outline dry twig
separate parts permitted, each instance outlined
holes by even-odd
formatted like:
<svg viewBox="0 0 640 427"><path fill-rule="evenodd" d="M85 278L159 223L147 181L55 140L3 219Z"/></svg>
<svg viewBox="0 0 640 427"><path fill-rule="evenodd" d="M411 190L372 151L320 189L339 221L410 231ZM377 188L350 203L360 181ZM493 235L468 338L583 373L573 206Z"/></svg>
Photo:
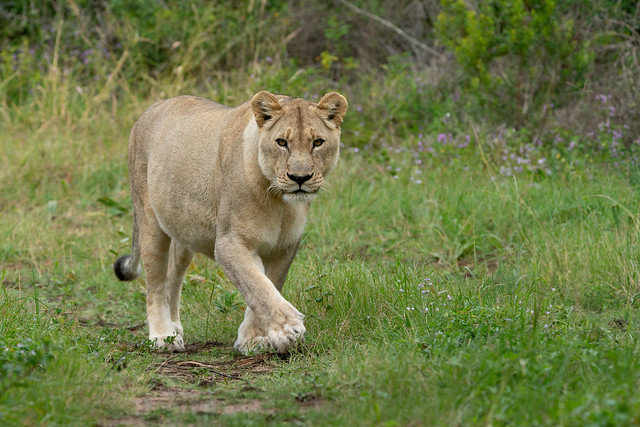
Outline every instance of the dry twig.
<svg viewBox="0 0 640 427"><path fill-rule="evenodd" d="M345 0L337 0L342 4L348 7L357 13L367 17L390 29L400 36L414 45L439 58L441 58L445 55L432 48L406 33L406 32L391 22L371 13L356 6Z"/></svg>
<svg viewBox="0 0 640 427"><path fill-rule="evenodd" d="M247 380L243 378L236 376L226 374L213 369L214 366L194 361L186 361L182 362L177 362L176 365L181 366L191 366L202 367L207 369L213 373L227 378L244 381L247 382Z"/></svg>

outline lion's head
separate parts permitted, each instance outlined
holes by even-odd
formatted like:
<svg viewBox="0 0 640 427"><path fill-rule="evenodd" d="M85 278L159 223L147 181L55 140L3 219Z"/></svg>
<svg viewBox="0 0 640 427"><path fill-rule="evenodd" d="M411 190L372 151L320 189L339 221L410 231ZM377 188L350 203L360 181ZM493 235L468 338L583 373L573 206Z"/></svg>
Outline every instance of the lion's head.
<svg viewBox="0 0 640 427"><path fill-rule="evenodd" d="M258 160L261 170L270 183L270 191L281 195L284 201L288 203L311 202L323 184L325 178L337 164L340 144L340 125L347 110L347 101L342 95L332 92L325 95L317 104L298 98L277 97L263 90L253 97L251 104L259 134L259 149Z"/></svg>

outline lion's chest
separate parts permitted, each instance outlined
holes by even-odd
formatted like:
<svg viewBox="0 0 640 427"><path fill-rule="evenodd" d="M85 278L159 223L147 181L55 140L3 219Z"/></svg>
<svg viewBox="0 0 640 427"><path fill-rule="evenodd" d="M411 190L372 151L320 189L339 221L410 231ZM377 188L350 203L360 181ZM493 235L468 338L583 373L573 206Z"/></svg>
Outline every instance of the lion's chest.
<svg viewBox="0 0 640 427"><path fill-rule="evenodd" d="M306 220L308 207L301 205L299 206L290 206L282 212L273 213L255 221L252 236L255 249L258 255L262 257L269 256L296 245L301 238Z"/></svg>

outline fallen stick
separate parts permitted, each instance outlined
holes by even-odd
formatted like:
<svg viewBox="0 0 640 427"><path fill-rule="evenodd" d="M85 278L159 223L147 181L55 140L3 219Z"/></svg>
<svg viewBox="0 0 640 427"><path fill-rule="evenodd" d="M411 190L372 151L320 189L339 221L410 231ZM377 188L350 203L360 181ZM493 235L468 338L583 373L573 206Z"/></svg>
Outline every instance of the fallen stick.
<svg viewBox="0 0 640 427"><path fill-rule="evenodd" d="M248 382L246 379L236 376L226 374L213 369L213 366L211 365L206 364L194 361L184 361L182 362L177 362L176 365L183 366L183 365L201 367L205 368L209 370L213 373L227 378Z"/></svg>

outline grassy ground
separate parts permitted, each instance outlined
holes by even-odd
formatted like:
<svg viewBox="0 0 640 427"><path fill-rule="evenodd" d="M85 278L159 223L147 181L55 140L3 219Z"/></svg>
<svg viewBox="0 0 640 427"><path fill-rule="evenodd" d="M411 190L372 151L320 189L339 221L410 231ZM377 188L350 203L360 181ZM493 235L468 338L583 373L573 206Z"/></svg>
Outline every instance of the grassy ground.
<svg viewBox="0 0 640 427"><path fill-rule="evenodd" d="M189 352L179 355L157 354L145 343L144 279L124 284L115 280L110 267L117 254L128 252L131 218L126 166L126 138L135 119L151 100L137 99L104 108L95 107L87 97L67 91L72 100L43 102L32 112L27 108L0 108L6 120L0 140L0 374L0 425L106 425L155 423L180 424L426 425L630 425L640 423L638 319L637 299L640 291L640 192L635 171L619 167L575 167L560 171L503 176L488 154L490 137L481 133L454 154L435 155L415 150L416 138L396 139L390 148L353 149L348 138L356 136L345 126L345 149L329 190L314 204L301 247L285 286L285 296L306 314L307 344L285 359L274 355L243 357L231 350L244 303L214 262L198 257L189 271L183 294L183 318Z"/></svg>

